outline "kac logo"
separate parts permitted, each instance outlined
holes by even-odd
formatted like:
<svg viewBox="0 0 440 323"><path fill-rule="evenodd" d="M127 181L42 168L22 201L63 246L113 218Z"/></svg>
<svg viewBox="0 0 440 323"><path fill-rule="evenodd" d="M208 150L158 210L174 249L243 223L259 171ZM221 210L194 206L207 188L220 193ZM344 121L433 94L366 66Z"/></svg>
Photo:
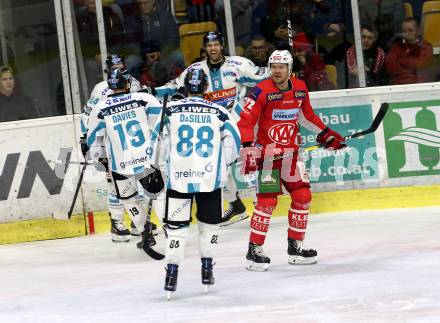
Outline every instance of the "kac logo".
<svg viewBox="0 0 440 323"><path fill-rule="evenodd" d="M292 140L295 140L294 134L295 130L295 125L290 123L280 123L282 124L277 124L273 126L269 129L269 136L274 142L279 144L282 145L286 145L290 144Z"/></svg>

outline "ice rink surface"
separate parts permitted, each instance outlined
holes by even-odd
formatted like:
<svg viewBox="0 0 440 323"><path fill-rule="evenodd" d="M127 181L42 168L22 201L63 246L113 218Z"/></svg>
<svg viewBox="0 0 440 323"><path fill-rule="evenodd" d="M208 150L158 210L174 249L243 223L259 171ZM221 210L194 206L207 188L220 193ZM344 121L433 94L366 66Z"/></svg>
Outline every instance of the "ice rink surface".
<svg viewBox="0 0 440 323"><path fill-rule="evenodd" d="M76 238L0 246L0 322L234 322L440 322L440 208L401 209L311 215L306 245L318 249L319 263L311 266L292 266L287 263L286 243L287 218L273 218L264 249L271 258L271 266L267 272L248 272L244 267L249 233L248 223L244 222L222 229L215 273L216 282L207 295L203 294L200 278L200 261L194 227L186 248L186 258L179 271L178 288L171 301L167 301L163 287L165 273L164 263L152 260L135 246L135 240L128 243L112 243L108 234Z"/></svg>

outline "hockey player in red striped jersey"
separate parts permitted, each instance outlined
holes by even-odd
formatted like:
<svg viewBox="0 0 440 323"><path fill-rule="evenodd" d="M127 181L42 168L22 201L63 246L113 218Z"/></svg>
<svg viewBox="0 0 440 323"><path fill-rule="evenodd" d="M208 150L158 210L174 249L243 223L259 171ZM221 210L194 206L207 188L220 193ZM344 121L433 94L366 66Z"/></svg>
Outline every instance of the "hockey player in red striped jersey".
<svg viewBox="0 0 440 323"><path fill-rule="evenodd" d="M317 141L328 149L340 149L345 147L344 138L339 134L327 127L314 112L310 103L308 91L304 82L290 75L292 60L291 54L287 50L281 51L277 50L269 57L269 67L271 77L261 82L254 88L246 99L238 124L241 136L242 148L241 154L243 162L242 170L246 175L258 171L257 182L257 200L251 221L251 229L249 247L247 255L247 268L251 270L262 271L268 268L270 261L262 249L269 226L271 215L277 204L277 196L282 194L282 185L288 191L292 199L288 213L288 263L293 264L312 264L317 262L317 250L306 248L303 243L307 226L310 202L312 197L308 178L305 167L298 154L298 133L300 125L318 134ZM258 125L256 137L254 135L254 127Z"/></svg>

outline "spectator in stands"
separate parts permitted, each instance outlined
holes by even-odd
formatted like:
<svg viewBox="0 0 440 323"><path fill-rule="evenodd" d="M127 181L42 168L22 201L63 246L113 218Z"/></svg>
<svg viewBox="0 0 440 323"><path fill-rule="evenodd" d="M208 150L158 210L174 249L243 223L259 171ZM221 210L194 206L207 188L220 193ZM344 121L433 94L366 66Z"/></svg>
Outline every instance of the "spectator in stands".
<svg viewBox="0 0 440 323"><path fill-rule="evenodd" d="M376 45L377 35L376 29L372 26L364 25L361 29L361 40L363 52L366 81L367 86L378 86L387 84L387 79L385 71L385 54L383 50ZM349 87L359 87L358 78L358 68L356 58L356 51L354 45L348 49L346 55L346 59L349 75Z"/></svg>
<svg viewBox="0 0 440 323"><path fill-rule="evenodd" d="M312 46L309 42L305 34L301 32L297 34L293 42L293 56L294 60L293 65L293 71L299 79L302 79L306 84L310 91L318 91L335 89L334 85L330 81L325 70L325 64L322 58L318 54L314 52Z"/></svg>
<svg viewBox="0 0 440 323"><path fill-rule="evenodd" d="M199 54L199 58L198 56L192 63L191 61L191 64L201 61L205 60L207 57L207 55L204 47L203 46L200 50Z"/></svg>
<svg viewBox="0 0 440 323"><path fill-rule="evenodd" d="M392 43L396 32L400 30L400 26L405 16L404 6L402 0L363 0L359 2L359 11L361 20L361 24L374 25L376 26L378 33L377 45L387 53Z"/></svg>
<svg viewBox="0 0 440 323"><path fill-rule="evenodd" d="M157 87L163 85L168 81L177 77L183 71L175 66L171 66L169 72L167 67L161 60L161 52L160 43L153 41L150 43L141 43L141 55L144 61L144 65L142 67L140 71L139 80L141 84L151 87Z"/></svg>
<svg viewBox="0 0 440 323"><path fill-rule="evenodd" d="M433 53L433 49L431 44L421 39L417 21L413 18L406 18L402 24L402 37L395 41L388 54L385 62L387 71L390 77L390 84L394 85L399 84L406 84L428 82L432 81L432 72L429 68L432 60Z"/></svg>
<svg viewBox="0 0 440 323"><path fill-rule="evenodd" d="M290 13L290 19L294 33L305 32L308 37L319 35L335 36L343 30L338 20L340 20L339 7L329 0L288 0L287 3ZM260 20L260 25L263 36L278 48L285 47L279 43L288 42L288 32L286 22L286 9L281 0L269 0L268 9L268 16Z"/></svg>
<svg viewBox="0 0 440 323"><path fill-rule="evenodd" d="M187 0L187 12L191 22L216 21L215 20L215 12L214 5L216 1L214 0Z"/></svg>
<svg viewBox="0 0 440 323"><path fill-rule="evenodd" d="M269 44L263 36L254 36L251 41L251 45L247 48L245 56L249 59L256 65L260 67L267 67L268 59L270 55L274 49L273 45Z"/></svg>
<svg viewBox="0 0 440 323"><path fill-rule="evenodd" d="M167 53L179 47L179 37L177 24L171 13L161 8L158 1L154 0L135 0L137 10L135 14L126 18L126 28L129 36L129 40L139 46L139 43L144 42L150 43L152 41L160 42L163 46L162 51Z"/></svg>
<svg viewBox="0 0 440 323"><path fill-rule="evenodd" d="M15 85L15 82L13 72L11 68L3 65L0 69L0 122L14 121L37 118L38 114L32 100L27 96L19 91Z"/></svg>
<svg viewBox="0 0 440 323"><path fill-rule="evenodd" d="M85 7L79 10L77 17L79 34L81 43L93 46L95 50L95 54L99 52L99 45L98 30L96 12L96 5L95 0L85 0ZM107 44L109 47L113 47L122 43L122 39L124 31L124 26L119 16L108 6L103 6L103 12L106 36Z"/></svg>

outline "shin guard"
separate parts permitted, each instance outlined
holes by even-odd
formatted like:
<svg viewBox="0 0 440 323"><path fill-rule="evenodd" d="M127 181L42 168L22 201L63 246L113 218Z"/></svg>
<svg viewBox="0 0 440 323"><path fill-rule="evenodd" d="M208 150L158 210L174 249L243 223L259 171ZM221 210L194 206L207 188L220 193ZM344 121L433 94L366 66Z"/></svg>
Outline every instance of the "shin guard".
<svg viewBox="0 0 440 323"><path fill-rule="evenodd" d="M288 229L288 237L295 240L304 240L305 233L307 228L309 209L310 204L311 200L311 190L307 187L303 187L290 192L292 200L288 213L289 228Z"/></svg>

